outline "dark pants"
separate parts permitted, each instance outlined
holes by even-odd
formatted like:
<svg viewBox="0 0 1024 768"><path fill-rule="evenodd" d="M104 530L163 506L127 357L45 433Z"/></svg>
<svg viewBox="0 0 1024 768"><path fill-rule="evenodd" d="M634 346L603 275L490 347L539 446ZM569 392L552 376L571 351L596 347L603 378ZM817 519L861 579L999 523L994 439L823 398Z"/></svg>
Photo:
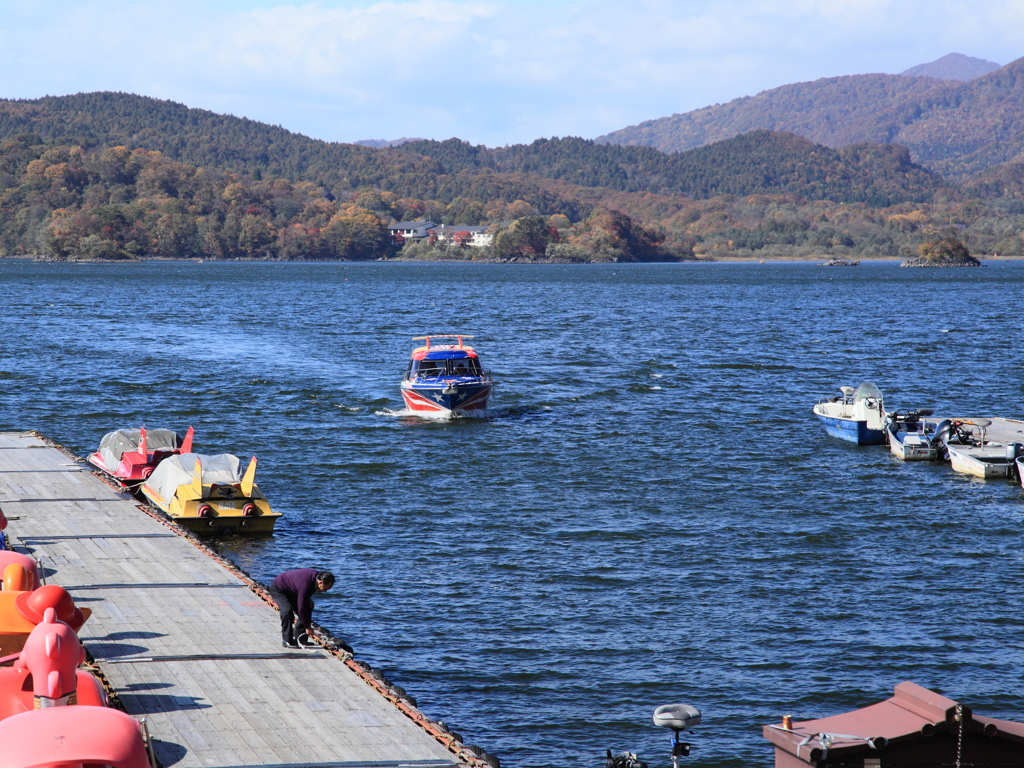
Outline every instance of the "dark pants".
<svg viewBox="0 0 1024 768"><path fill-rule="evenodd" d="M294 626L297 594L278 589L273 585L269 585L268 590L279 608L281 624L282 642L290 645L295 643Z"/></svg>

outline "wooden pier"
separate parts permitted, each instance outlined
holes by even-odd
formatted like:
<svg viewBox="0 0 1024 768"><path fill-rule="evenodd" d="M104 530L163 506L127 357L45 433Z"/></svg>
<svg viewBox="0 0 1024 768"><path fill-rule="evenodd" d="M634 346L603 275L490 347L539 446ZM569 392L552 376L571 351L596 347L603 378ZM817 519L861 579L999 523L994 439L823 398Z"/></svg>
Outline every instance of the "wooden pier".
<svg viewBox="0 0 1024 768"><path fill-rule="evenodd" d="M7 531L13 547L40 560L47 581L67 587L79 605L94 611L79 635L129 714L147 717L157 759L166 768L244 768L262 766L281 768L440 768L481 763L459 743L438 732L420 713L389 700L349 663L322 651L290 651L281 647L278 614L239 575L161 521L146 514L130 496L116 492L72 458L32 434L0 433L0 505L11 521Z"/></svg>

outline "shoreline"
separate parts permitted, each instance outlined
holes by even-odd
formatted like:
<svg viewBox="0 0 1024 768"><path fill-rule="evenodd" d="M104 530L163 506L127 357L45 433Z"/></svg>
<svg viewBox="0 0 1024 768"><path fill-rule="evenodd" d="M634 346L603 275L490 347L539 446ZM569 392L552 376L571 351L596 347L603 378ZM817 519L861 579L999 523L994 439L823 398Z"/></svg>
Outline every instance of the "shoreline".
<svg viewBox="0 0 1024 768"><path fill-rule="evenodd" d="M73 265L143 265L149 263L177 262L197 265L239 263L300 264L464 264L491 265L527 265L615 266L649 264L667 265L672 264L686 265L701 264L751 264L802 263L826 265L828 261L842 257L822 256L784 256L768 258L737 256L708 259L700 258L671 261L619 262L596 261L588 262L542 260L530 261L512 261L453 259L401 259L349 260L276 260L249 258L217 259L169 258L161 257L130 260L57 260L26 255L0 256L0 261L29 261L42 264ZM902 257L880 256L860 256L856 259L862 263L900 263L907 260ZM975 256L982 263L999 263L1024 261L1024 255L1019 257L985 256Z"/></svg>

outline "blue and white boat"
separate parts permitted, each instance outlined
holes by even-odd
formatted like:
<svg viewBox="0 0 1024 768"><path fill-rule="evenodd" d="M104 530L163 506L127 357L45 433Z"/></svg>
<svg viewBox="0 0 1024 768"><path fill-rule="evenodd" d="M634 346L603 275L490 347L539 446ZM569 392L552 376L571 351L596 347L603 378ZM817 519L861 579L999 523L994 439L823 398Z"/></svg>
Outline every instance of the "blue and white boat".
<svg viewBox="0 0 1024 768"><path fill-rule="evenodd" d="M426 343L412 351L407 371L401 385L401 390L406 406L410 411L443 415L486 411L494 383L482 368L476 350L463 344L465 339L474 337L462 335L434 335L413 338ZM436 339L457 340L454 344L432 344Z"/></svg>
<svg viewBox="0 0 1024 768"><path fill-rule="evenodd" d="M851 387L840 387L841 395L819 401L813 408L813 412L823 424L828 434L858 445L884 444L886 442L885 423L886 416L882 393L876 385L870 382L864 382L855 389Z"/></svg>

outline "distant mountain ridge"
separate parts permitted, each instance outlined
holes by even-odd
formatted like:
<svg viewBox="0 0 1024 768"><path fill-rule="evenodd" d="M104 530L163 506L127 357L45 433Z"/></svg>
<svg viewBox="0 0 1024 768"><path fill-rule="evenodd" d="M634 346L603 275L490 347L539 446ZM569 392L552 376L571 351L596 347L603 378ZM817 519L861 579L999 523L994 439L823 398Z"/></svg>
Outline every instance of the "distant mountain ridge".
<svg viewBox="0 0 1024 768"><path fill-rule="evenodd" d="M957 53L951 53L929 63L914 66L900 73L901 76L917 77L921 76L947 80L969 81L999 69L1002 65L986 60Z"/></svg>
<svg viewBox="0 0 1024 768"><path fill-rule="evenodd" d="M907 149L895 145L859 144L836 151L791 133L758 130L679 154L667 155L653 148L609 146L574 137L535 140L532 144L490 149L451 139L444 142L422 141L403 145L397 150L428 158L445 174L479 173L488 170L501 174L531 174L576 185L636 193L648 193L704 199L727 194L794 194L809 199L825 199L881 206L907 201L925 202L947 186L945 181L911 162Z"/></svg>
<svg viewBox="0 0 1024 768"><path fill-rule="evenodd" d="M380 149L381 148L390 148L399 146L411 142L422 141L422 138L413 138L403 137L398 139L392 140L375 139L359 140L353 143L357 145Z"/></svg>
<svg viewBox="0 0 1024 768"><path fill-rule="evenodd" d="M132 94L92 93L24 101L0 101L0 139L33 132L47 138L155 151L189 165L257 176L268 175L316 183L336 198L369 186L412 198L452 201L459 197L476 201L524 199L541 210L578 215L579 203L569 198L556 201L540 179L551 179L582 187L703 198L724 194L793 194L808 198L885 205L906 201L928 201L946 182L912 163L905 150L862 144L838 151L788 133L760 131L732 138L722 147L708 147L685 154L667 155L653 148L605 145L578 138L542 139L528 144L492 149L452 139L443 142L419 140L381 149L316 140L269 125Z"/></svg>
<svg viewBox="0 0 1024 768"><path fill-rule="evenodd" d="M838 148L857 143L896 143L909 147L913 160L940 174L963 179L1005 162L1024 159L1024 59L1019 59L999 69L966 82L883 74L844 76L788 85L700 110L649 121L599 137L596 141L615 144L651 146L666 152L683 151L758 129L792 132L829 147Z"/></svg>

